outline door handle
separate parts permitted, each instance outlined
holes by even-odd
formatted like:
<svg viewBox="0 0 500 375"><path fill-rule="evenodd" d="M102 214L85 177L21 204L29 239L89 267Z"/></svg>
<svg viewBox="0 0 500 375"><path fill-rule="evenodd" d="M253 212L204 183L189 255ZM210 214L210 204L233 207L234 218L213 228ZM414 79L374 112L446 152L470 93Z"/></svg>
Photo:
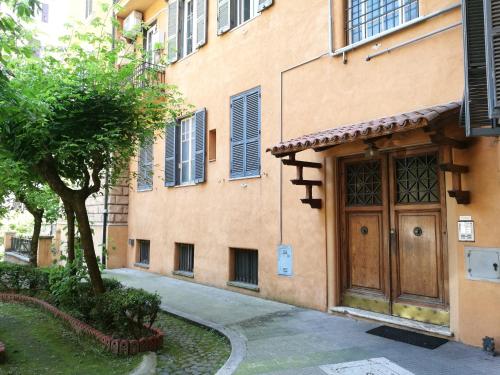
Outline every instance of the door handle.
<svg viewBox="0 0 500 375"><path fill-rule="evenodd" d="M389 234L390 234L389 243L389 251L392 253L396 251L397 244L396 242L397 234L396 229L392 228L391 227Z"/></svg>

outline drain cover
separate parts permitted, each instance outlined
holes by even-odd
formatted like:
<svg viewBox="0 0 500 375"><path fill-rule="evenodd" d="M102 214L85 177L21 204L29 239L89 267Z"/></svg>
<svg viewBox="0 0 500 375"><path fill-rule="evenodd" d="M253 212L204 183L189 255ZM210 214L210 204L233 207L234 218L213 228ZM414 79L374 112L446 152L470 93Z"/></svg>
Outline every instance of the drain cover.
<svg viewBox="0 0 500 375"><path fill-rule="evenodd" d="M329 365L320 366L321 370L325 372L328 375L414 375L414 374L383 357L381 358L376 358L358 361L341 363Z"/></svg>

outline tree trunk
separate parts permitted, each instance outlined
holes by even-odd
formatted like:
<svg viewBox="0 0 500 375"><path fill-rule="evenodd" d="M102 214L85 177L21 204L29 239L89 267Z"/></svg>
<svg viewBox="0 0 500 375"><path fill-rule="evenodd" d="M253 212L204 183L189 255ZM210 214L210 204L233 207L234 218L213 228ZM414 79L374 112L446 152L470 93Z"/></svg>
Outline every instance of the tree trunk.
<svg viewBox="0 0 500 375"><path fill-rule="evenodd" d="M88 218L87 210L85 204L85 198L76 199L70 203L73 208L79 228L82 246L83 248L84 256L93 288L95 294L100 294L105 291L95 251L93 240L92 232Z"/></svg>
<svg viewBox="0 0 500 375"><path fill-rule="evenodd" d="M73 209L70 203L66 201L63 201L67 222L67 250L68 252L67 257L67 261L70 266L75 260L75 214Z"/></svg>
<svg viewBox="0 0 500 375"><path fill-rule="evenodd" d="M43 209L41 212L39 211L32 214L34 218L34 222L33 233L31 241L30 250L30 259L29 261L32 266L37 267L37 260L38 244L40 235L43 216Z"/></svg>

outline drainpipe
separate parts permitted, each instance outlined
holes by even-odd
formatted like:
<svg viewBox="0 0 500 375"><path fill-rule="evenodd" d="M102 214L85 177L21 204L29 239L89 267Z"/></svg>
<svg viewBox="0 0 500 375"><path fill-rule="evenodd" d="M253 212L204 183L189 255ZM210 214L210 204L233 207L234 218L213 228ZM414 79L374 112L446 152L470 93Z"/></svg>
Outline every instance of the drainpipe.
<svg viewBox="0 0 500 375"><path fill-rule="evenodd" d="M329 53L333 58L334 50L334 40L333 21L334 23L333 16L333 0L328 0L329 4L328 5L328 15L329 20L328 24L329 36Z"/></svg>

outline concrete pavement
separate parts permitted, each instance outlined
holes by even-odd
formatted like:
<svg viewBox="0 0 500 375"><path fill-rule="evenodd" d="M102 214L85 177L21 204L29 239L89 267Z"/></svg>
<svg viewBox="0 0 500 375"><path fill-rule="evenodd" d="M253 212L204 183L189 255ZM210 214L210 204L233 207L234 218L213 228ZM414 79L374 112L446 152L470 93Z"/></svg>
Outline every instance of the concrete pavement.
<svg viewBox="0 0 500 375"><path fill-rule="evenodd" d="M370 335L365 332L381 324L355 320L275 302L145 272L127 269L106 270L107 277L113 277L128 285L159 293L162 299L162 308L202 324L208 325L221 331L229 337L233 346L232 356L221 373L248 374L318 375L339 374L415 375L500 375L500 357L492 357L475 348L451 341L434 350L426 349Z"/></svg>

